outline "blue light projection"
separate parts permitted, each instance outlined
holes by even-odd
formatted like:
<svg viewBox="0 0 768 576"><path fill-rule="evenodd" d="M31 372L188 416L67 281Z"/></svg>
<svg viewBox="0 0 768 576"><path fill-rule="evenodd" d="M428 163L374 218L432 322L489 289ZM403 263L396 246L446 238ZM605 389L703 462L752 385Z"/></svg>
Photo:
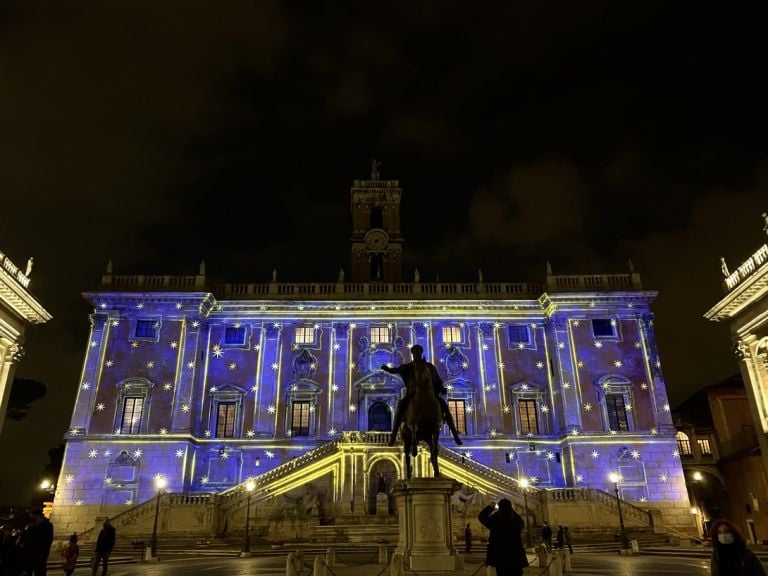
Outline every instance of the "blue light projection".
<svg viewBox="0 0 768 576"><path fill-rule="evenodd" d="M163 476L172 492L219 492L267 471L349 431L386 429L403 382L379 369L382 364L394 366L410 360L409 346L418 343L437 367L449 391L447 398L466 443L459 451L463 456L540 487L594 487L610 491L609 472L621 473L622 498L642 504L686 497L649 306L655 294L648 292L554 294L538 300L467 301L217 301L210 293L168 292L103 292L86 295L94 307L80 385L67 439L66 456L56 498L57 505L132 505L155 496L154 478ZM448 433L442 443L453 446Z"/></svg>

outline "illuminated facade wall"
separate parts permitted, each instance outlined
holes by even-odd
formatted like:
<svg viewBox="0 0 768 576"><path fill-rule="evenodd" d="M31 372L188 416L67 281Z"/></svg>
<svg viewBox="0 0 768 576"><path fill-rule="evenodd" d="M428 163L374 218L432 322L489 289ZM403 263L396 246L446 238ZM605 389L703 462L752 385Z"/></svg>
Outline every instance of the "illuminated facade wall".
<svg viewBox="0 0 768 576"><path fill-rule="evenodd" d="M655 339L650 305L655 293L642 291L554 293L516 300L457 299L453 300L218 300L209 292L111 292L86 294L95 310L56 499L57 506L111 507L131 505L154 496L153 477L163 474L174 492L220 492L351 430L389 429L392 410L401 391L401 380L378 369L384 363L395 365L410 360L409 345L420 343L450 389L448 399L464 429L464 455L515 477L531 477L540 488L593 487L613 491L607 477L612 470L622 473L621 493L624 499L644 507L678 508L690 516ZM454 446L447 433L444 444Z"/></svg>

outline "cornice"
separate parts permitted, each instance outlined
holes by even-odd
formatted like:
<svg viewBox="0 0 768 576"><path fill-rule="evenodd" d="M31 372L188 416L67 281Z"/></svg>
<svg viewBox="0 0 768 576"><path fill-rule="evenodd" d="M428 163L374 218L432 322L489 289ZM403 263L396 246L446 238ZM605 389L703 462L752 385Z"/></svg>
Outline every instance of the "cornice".
<svg viewBox="0 0 768 576"><path fill-rule="evenodd" d="M720 322L734 318L752 303L762 298L768 291L768 264L764 264L754 272L746 279L723 298L714 306L704 314L704 317L712 321Z"/></svg>
<svg viewBox="0 0 768 576"><path fill-rule="evenodd" d="M45 309L37 299L33 296L22 286L5 270L0 267L0 302L8 309L23 319L32 324L41 324L49 321L52 317L50 313Z"/></svg>

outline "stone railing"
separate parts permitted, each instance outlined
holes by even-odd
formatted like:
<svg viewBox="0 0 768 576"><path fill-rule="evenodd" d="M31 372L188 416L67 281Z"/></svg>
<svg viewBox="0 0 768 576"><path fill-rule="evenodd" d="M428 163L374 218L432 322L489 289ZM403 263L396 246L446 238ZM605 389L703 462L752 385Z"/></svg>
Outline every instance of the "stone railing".
<svg viewBox="0 0 768 576"><path fill-rule="evenodd" d="M523 500L523 490L514 478L469 458L468 458L453 450L440 445L439 450L440 456L466 469L471 471L476 475L484 478L504 492L510 495L514 495ZM532 487L527 489L527 498L532 505L541 501L541 490Z"/></svg>
<svg viewBox="0 0 768 576"><path fill-rule="evenodd" d="M361 432L352 431L350 432L343 432L342 435L341 441L345 443L379 444L387 445L390 437L390 432L373 431Z"/></svg>
<svg viewBox="0 0 768 576"><path fill-rule="evenodd" d="M250 479L256 486L251 496L258 501L270 496L269 484L286 477L293 473L298 469L337 452L338 446L336 442L328 442L264 473ZM219 506L223 508L230 508L246 498L247 492L245 487L248 480L223 492L218 495Z"/></svg>
<svg viewBox="0 0 768 576"><path fill-rule="evenodd" d="M29 289L30 280L4 253L0 252L0 265L4 269L22 286L26 289Z"/></svg>
<svg viewBox="0 0 768 576"><path fill-rule="evenodd" d="M405 298L426 299L455 299L470 298L503 299L525 296L536 297L542 293L543 284L535 283L289 283L269 283L267 284L218 284L213 286L211 291L217 298L226 299L369 299L401 299Z"/></svg>
<svg viewBox="0 0 768 576"><path fill-rule="evenodd" d="M199 275L176 276L168 275L112 275L108 274L102 276L102 288L107 288L125 290L179 290L183 291L188 290L203 291L205 288L205 276Z"/></svg>
<svg viewBox="0 0 768 576"><path fill-rule="evenodd" d="M593 501L608 508L618 515L618 505L616 497L598 489L592 488L556 488L545 490L546 498L555 502L580 502ZM621 500L621 511L625 517L650 526L652 522L650 512L632 504L624 500Z"/></svg>
<svg viewBox="0 0 768 576"><path fill-rule="evenodd" d="M725 278L725 286L728 292L732 290L753 273L763 264L768 260L768 245L764 245L759 249L743 263L733 272Z"/></svg>
<svg viewBox="0 0 768 576"><path fill-rule="evenodd" d="M569 291L612 291L635 290L642 290L642 285L639 274L630 271L630 273L620 274L580 275L547 275L546 288L548 292Z"/></svg>

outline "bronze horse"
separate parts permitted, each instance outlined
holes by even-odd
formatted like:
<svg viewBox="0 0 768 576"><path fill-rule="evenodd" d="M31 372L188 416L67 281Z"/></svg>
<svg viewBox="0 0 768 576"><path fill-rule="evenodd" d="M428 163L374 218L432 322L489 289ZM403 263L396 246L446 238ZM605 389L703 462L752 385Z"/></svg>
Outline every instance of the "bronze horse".
<svg viewBox="0 0 768 576"><path fill-rule="evenodd" d="M430 449L430 457L435 477L440 477L438 462L438 443L439 431L443 424L442 411L435 395L429 372L417 370L415 377L412 391L413 396L406 409L405 418L400 431L404 446L407 479L411 479L412 475L411 457L416 457L419 442L424 441Z"/></svg>

